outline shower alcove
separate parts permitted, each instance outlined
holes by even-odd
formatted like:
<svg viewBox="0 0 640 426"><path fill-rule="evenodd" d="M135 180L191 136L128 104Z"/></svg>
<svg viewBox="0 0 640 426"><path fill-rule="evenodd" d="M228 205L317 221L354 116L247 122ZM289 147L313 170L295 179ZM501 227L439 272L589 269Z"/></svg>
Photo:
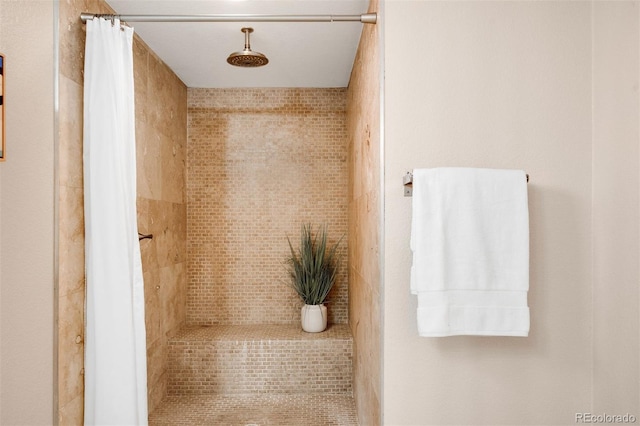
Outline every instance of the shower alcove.
<svg viewBox="0 0 640 426"><path fill-rule="evenodd" d="M378 246L379 242L380 90L377 25L363 27L348 88L258 88L224 89L188 88L137 34L134 38L138 230L154 238L140 241L145 285L148 401L151 425L248 424L380 424L380 347ZM83 301L84 296L82 210L82 103L84 28L78 17L81 12L114 13L104 0L68 0L60 3L60 234L59 357L58 424L83 424ZM300 302L286 282L287 235L295 242L303 223L326 224L333 242L345 235L341 244L342 270L329 300L329 330L308 335L300 330ZM372 1L369 10L376 11L378 2Z"/></svg>
<svg viewBox="0 0 640 426"><path fill-rule="evenodd" d="M340 249L343 265L329 299L330 327L325 333L307 334L300 330L300 300L288 286L284 262L288 254L287 234L295 243L302 223L327 224L333 242L348 233L348 157L346 115L347 89L205 89L189 88L188 93L186 172L186 210L187 294L184 326L168 339L166 376L167 397L151 415L151 424L175 424L176 407L198 401L197 406L206 407L198 421L207 423L227 415L228 399L252 401L252 410L232 408L233 416L243 416L241 421L258 423L267 417L279 425L288 418L300 422L308 408L295 411L269 408L287 401L303 406L313 401L322 424L333 424L332 418L342 418L340 424L357 424L352 394L352 339L348 324L347 244L344 239ZM262 397L265 405L262 410L257 408Z"/></svg>

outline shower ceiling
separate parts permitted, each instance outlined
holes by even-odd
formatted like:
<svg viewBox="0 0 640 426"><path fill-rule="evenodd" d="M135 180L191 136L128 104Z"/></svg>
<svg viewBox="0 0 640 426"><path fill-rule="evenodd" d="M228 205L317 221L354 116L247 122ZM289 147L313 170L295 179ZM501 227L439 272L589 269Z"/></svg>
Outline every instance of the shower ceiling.
<svg viewBox="0 0 640 426"><path fill-rule="evenodd" d="M225 88L230 87L347 87L363 24L355 22L313 23L238 22L232 23L170 23L132 22L135 31L145 42L182 80L189 87ZM196 1L184 0L107 0L108 4L119 14L189 15L198 14L337 15L359 15L367 12L368 0L297 0L281 1L259 0ZM241 27L253 27L255 31L251 36L251 47L269 57L269 65L257 68L240 68L229 65L226 60L230 53L237 51L242 38Z"/></svg>

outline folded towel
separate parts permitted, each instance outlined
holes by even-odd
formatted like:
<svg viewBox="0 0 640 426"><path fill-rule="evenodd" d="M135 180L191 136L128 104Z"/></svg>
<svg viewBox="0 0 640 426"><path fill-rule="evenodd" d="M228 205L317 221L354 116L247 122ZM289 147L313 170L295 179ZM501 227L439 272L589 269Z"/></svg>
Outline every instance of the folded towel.
<svg viewBox="0 0 640 426"><path fill-rule="evenodd" d="M485 335L527 336L529 329L529 309L527 305L527 293L529 285L529 232L526 176L523 171L461 168L438 168L434 169L415 169L413 175L413 201L411 243L413 262L411 273L411 292L418 295L418 331L421 336Z"/></svg>

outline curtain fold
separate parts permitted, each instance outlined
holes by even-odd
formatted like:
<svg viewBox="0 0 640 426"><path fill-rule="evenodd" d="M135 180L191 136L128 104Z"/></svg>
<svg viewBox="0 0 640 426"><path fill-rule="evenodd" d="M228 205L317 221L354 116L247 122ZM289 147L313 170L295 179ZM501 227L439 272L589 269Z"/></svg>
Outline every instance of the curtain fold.
<svg viewBox="0 0 640 426"><path fill-rule="evenodd" d="M102 18L96 18L87 22L84 81L84 139L83 144L85 229L86 295L85 374L85 425L147 425L146 344L144 304L144 291L139 243L137 235L135 118L132 44L133 29Z"/></svg>

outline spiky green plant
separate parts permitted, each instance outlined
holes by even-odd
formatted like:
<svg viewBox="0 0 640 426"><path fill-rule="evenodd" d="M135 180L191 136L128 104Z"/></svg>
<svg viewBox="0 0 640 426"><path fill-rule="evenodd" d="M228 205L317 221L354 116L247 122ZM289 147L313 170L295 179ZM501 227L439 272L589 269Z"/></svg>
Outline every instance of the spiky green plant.
<svg viewBox="0 0 640 426"><path fill-rule="evenodd" d="M327 249L327 226L321 228L314 236L311 224L302 225L299 250L295 250L288 236L287 238L291 253L287 261L289 274L291 279L291 286L307 305L319 305L323 303L335 282L339 266L339 259L337 255L337 250L342 238L331 248Z"/></svg>

